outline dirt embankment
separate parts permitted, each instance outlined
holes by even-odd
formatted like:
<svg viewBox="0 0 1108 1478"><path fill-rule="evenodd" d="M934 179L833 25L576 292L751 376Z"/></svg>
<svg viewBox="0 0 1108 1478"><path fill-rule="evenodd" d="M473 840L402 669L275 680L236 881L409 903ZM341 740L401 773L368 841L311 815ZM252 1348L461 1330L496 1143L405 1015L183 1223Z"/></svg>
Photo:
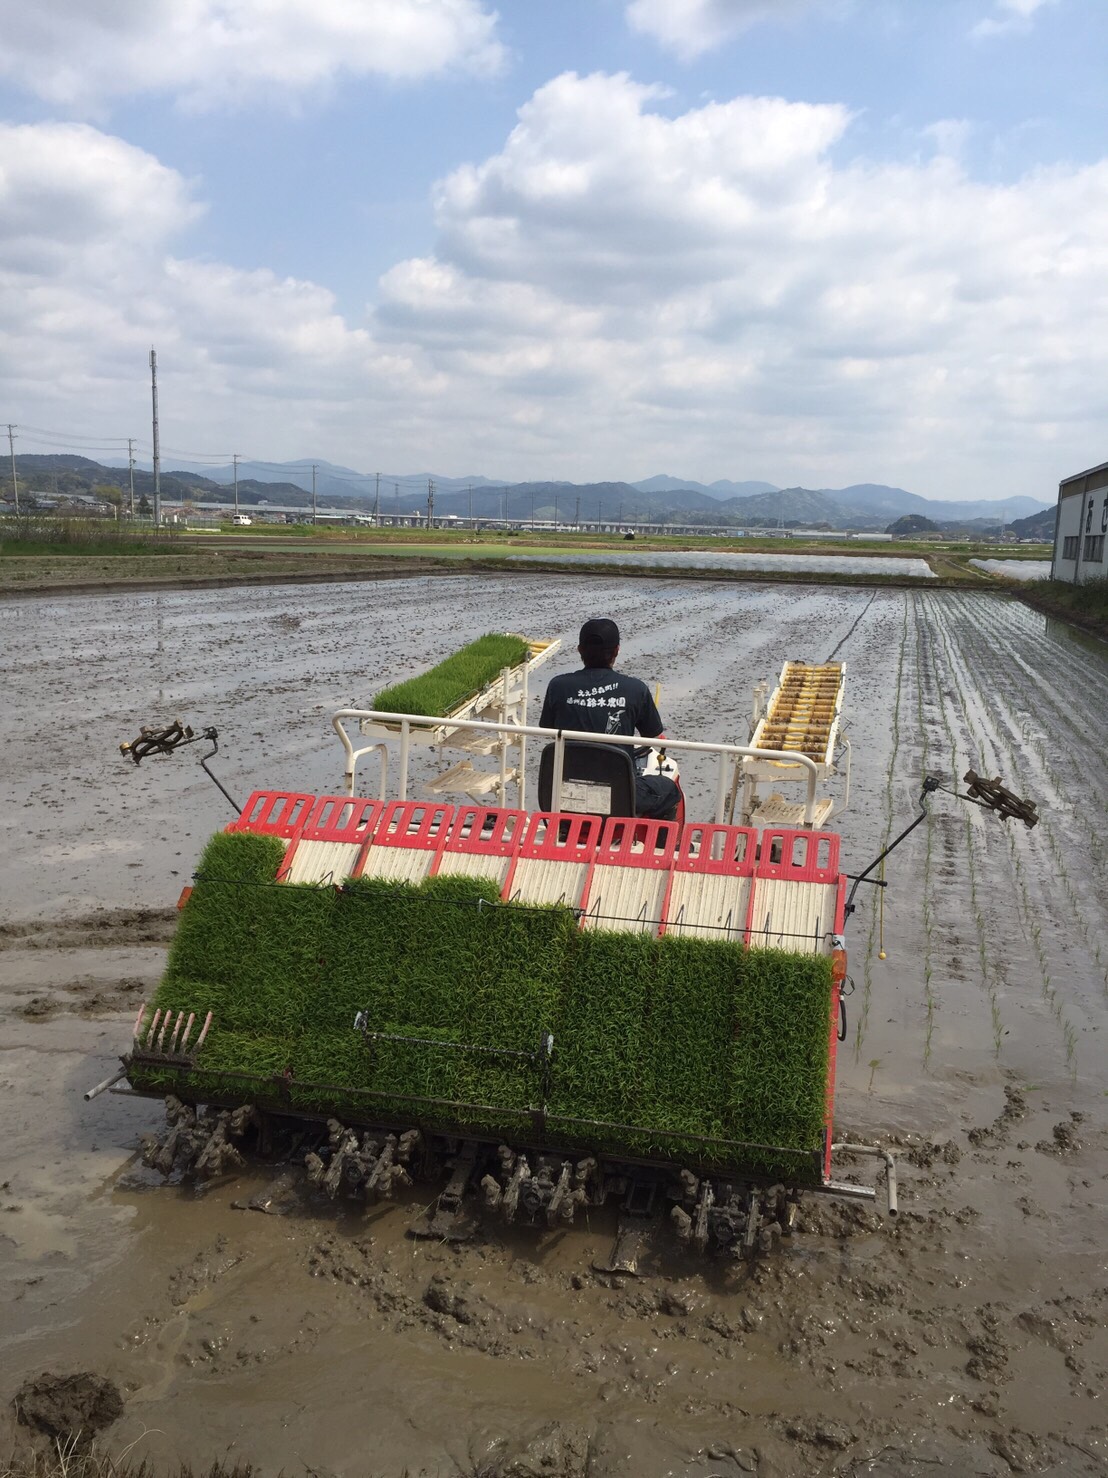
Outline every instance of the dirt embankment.
<svg viewBox="0 0 1108 1478"><path fill-rule="evenodd" d="M948 560L936 569L936 577L874 572L734 569L627 565L605 561L605 550L595 549L593 563L571 566L531 554L525 561L510 556L430 557L425 555L318 552L221 551L207 549L157 556L29 556L0 560L0 599L27 595L92 594L123 589L135 591L220 589L225 587L327 584L412 578L424 575L552 575L644 581L679 580L698 583L781 584L905 589L913 588L997 591L996 584L964 563Z"/></svg>
<svg viewBox="0 0 1108 1478"><path fill-rule="evenodd" d="M1054 589L1037 586L1033 588L1021 587L1014 588L1012 593L1025 604L1034 609L1065 622L1108 643L1108 599L1103 599L1095 604L1082 605L1079 593L1076 597L1071 587L1063 586Z"/></svg>
<svg viewBox="0 0 1108 1478"><path fill-rule="evenodd" d="M0 560L0 598L44 594L83 594L118 588L134 590L213 589L232 586L326 583L402 578L454 568L454 563L416 556L406 560L385 556L323 552L299 554L241 550L227 551L204 549L149 556L11 556Z"/></svg>

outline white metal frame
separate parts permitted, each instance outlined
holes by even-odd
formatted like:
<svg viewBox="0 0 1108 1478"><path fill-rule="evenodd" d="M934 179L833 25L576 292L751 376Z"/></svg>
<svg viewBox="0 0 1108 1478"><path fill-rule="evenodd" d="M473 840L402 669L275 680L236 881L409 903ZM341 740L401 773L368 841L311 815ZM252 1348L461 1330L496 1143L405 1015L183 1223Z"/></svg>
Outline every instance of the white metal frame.
<svg viewBox="0 0 1108 1478"><path fill-rule="evenodd" d="M358 722L361 733L377 740L352 752L348 744L348 771L365 754L378 751L382 765L381 798L387 794L388 741L400 739L404 791L406 796L406 775L411 744L439 748L474 749L478 731L500 721L494 741L484 753L495 756L497 773L468 771L470 776L480 773L496 790L498 802L501 807L508 805L508 786L516 783L519 807L524 808L524 775L526 763L526 733L522 726L528 712L530 675L562 648L560 638L538 642L523 638L531 648L527 659L514 667L504 667L496 677L446 715L421 718L417 724L399 725L391 718L382 718L379 711L366 710ZM450 784L451 777L467 762L463 761L441 778L443 790L467 790L465 783ZM508 752L514 745L518 750L517 768L509 769ZM475 715L496 715L487 722Z"/></svg>
<svg viewBox="0 0 1108 1478"><path fill-rule="evenodd" d="M781 761L805 769L807 783L803 827L813 827L817 800L816 789L821 767L809 757L792 752L755 749L748 745L675 740L667 737L660 746L668 751L717 756L718 767L714 821L726 823L734 766L747 757ZM408 800L409 765L413 730L442 727L441 717L345 708L332 715L332 723L346 754L345 780L348 794L354 795L358 759L372 750L384 750L382 742L356 749L344 722L398 727L399 761L397 799ZM552 782L552 810L560 811L565 743L576 741L604 744L617 748L641 748L646 740L637 736L605 735L588 732L468 719L463 726L468 730L483 731L521 743L530 738L556 742ZM521 760L519 781L520 809L527 810L525 769ZM380 799L387 799L388 777L388 756L383 754ZM381 732L375 726L367 732Z"/></svg>

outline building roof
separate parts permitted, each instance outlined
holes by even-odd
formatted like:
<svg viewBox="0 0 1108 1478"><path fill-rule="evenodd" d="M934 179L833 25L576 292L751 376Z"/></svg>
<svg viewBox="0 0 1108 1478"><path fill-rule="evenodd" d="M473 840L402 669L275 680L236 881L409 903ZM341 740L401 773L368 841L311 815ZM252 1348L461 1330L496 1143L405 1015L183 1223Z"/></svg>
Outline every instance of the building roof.
<svg viewBox="0 0 1108 1478"><path fill-rule="evenodd" d="M1059 498L1099 488L1108 485L1108 461L1063 479L1059 485ZM1089 478L1095 479L1090 487Z"/></svg>

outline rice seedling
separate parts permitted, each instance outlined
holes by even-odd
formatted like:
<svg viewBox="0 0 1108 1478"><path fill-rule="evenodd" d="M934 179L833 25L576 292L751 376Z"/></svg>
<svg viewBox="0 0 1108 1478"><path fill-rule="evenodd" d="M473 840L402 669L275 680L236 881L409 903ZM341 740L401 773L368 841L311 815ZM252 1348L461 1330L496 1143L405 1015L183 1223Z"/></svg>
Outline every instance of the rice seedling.
<svg viewBox="0 0 1108 1478"><path fill-rule="evenodd" d="M740 995L737 1004L730 1067L731 1138L810 1151L819 1144L826 1106L828 1040L831 1027L831 960L822 956L799 956L782 951L752 950L745 956Z"/></svg>
<svg viewBox="0 0 1108 1478"><path fill-rule="evenodd" d="M572 909L503 905L488 880L443 876L417 886L354 879L338 891L272 883L281 848L267 839L236 833L216 838L206 852L157 1001L173 1009L212 1010L216 1021L191 1073L155 1064L133 1071L142 1086L245 1101L286 1100L311 1111L512 1136L531 1129L530 1111L547 1099L554 1137L614 1151L734 1164L743 1156L700 1141L725 1139L810 1154L819 1144L825 1105L831 969L827 960L706 940L580 931ZM553 1056L545 1064L539 1050L545 1033L553 1034ZM594 1130L564 1120L598 1122Z"/></svg>
<svg viewBox="0 0 1108 1478"><path fill-rule="evenodd" d="M901 705L905 657L908 644L908 601L906 597L902 604L902 621L896 673L891 726L892 745L886 777L884 801L885 825L882 848L887 847L891 838L894 814L893 778L900 747ZM863 1043L867 1032L873 985L873 962L876 946L879 912L878 899L874 896L871 900L870 921L864 958L862 995L855 1032L854 1049L855 1063L859 1062Z"/></svg>
<svg viewBox="0 0 1108 1478"><path fill-rule="evenodd" d="M490 633L470 643L424 674L377 692L372 705L380 711L445 716L496 678L503 668L516 666L526 659L529 649L524 638L504 634Z"/></svg>
<svg viewBox="0 0 1108 1478"><path fill-rule="evenodd" d="M202 858L193 892L186 904L170 954L167 972L154 1003L176 1009L213 1009L222 1028L279 1036L295 1034L302 1027L304 1006L318 980L320 952L334 902L333 890L303 885L276 884L273 879L284 852L276 838L244 833L219 834L211 840Z"/></svg>

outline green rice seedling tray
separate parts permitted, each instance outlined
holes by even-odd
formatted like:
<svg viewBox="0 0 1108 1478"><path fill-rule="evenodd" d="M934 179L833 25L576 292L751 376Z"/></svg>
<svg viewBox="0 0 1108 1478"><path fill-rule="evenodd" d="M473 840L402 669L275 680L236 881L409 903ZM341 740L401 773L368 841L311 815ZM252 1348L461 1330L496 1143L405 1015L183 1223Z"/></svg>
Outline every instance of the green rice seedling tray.
<svg viewBox="0 0 1108 1478"><path fill-rule="evenodd" d="M831 1000L831 960L713 940L580 930L571 909L504 904L488 880L442 875L417 886L378 879L352 879L338 889L276 883L283 848L273 838L221 833L206 849L170 955L167 973L150 1007L213 1013L212 1028L191 1069L139 1054L129 1073L133 1086L202 1100L278 1101L294 1110L534 1143L536 1115L545 1109L546 1142L613 1155L814 1179L825 1123ZM547 1033L554 1043L548 1060L541 1051Z"/></svg>
<svg viewBox="0 0 1108 1478"><path fill-rule="evenodd" d="M470 643L420 676L381 690L373 699L373 707L380 711L426 715L446 718L495 679L503 669L517 667L527 660L531 649L523 637L491 632Z"/></svg>

